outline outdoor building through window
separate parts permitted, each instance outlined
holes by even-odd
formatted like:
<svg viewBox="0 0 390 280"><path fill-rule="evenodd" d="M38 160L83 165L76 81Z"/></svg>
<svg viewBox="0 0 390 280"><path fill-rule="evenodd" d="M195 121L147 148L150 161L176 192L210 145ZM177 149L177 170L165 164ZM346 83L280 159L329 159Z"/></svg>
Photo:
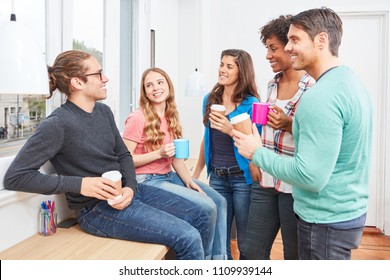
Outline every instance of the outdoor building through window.
<svg viewBox="0 0 390 280"><path fill-rule="evenodd" d="M38 125L46 117L46 100L43 96L37 95L0 93L0 159L3 157L16 154L18 150L22 147L26 140L34 131ZM24 25L32 33L39 47L42 51L42 55L46 53L45 46L45 0L19 0L14 2L14 7L12 7L12 0L0 1L0 23L10 20L10 16L13 11L16 16L17 22Z"/></svg>

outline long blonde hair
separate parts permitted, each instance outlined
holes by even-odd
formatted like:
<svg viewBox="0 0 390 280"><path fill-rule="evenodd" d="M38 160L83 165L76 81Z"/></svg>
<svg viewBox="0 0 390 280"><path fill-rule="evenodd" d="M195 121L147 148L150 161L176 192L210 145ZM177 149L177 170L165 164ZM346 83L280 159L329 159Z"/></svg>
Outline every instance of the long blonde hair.
<svg viewBox="0 0 390 280"><path fill-rule="evenodd" d="M165 134L160 128L161 124L160 118L147 96L144 83L146 76L151 72L157 72L164 76L169 86L169 95L166 101L165 115L168 125L168 129L171 140L179 138L182 138L182 127L180 123L176 104L174 99L175 93L173 84L169 76L164 70L155 67L145 70L142 76L140 90L141 88L139 105L145 117L146 121L144 132L146 136L146 139L144 144L146 151L152 151L162 147Z"/></svg>

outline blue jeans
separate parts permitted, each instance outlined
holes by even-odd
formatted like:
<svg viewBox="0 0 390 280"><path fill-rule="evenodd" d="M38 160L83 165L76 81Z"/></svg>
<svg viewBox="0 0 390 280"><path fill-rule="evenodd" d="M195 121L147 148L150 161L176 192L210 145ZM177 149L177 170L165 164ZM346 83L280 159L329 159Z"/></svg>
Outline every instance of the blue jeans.
<svg viewBox="0 0 390 280"><path fill-rule="evenodd" d="M105 201L101 201L95 205L82 208L78 212L77 219L82 229L87 232L97 236L121 239L141 242L163 244L173 249L176 253L176 258L190 260L204 259L204 252L202 243L210 234L210 225L214 222L210 217L208 212L198 205L171 193L142 184L138 184L136 193L130 205L124 209L120 211L113 208Z"/></svg>
<svg viewBox="0 0 390 280"><path fill-rule="evenodd" d="M186 187L176 172L170 172L164 175L154 174L137 175L136 177L138 182L146 184L175 194L188 200L201 207L206 211L209 212L210 217L214 222L210 229L210 236L204 247L205 255L205 259L209 259L222 260L227 259L226 236L227 229L226 225L227 207L226 200L217 192L202 182L194 179L194 180L207 195L206 196Z"/></svg>
<svg viewBox="0 0 390 280"><path fill-rule="evenodd" d="M213 171L211 170L209 182L210 186L223 196L227 202L227 240L226 245L227 247L228 259L232 259L230 244L231 240L231 231L233 219L235 217L237 236L237 243L240 254L240 259L245 259L245 247L247 226L250 198L251 186L246 184L244 175L237 175L219 176Z"/></svg>
<svg viewBox="0 0 390 280"><path fill-rule="evenodd" d="M357 248L360 243L363 232L366 215L365 215L353 220L345 222L330 224L321 224L307 223L296 215L298 222L298 237L299 259L306 260L347 260L351 259L351 250Z"/></svg>
<svg viewBox="0 0 390 280"><path fill-rule="evenodd" d="M272 247L279 229L281 229L283 244L284 259L289 260L294 259L298 259L297 221L293 209L293 201L292 194L279 192L273 188L264 188L260 187L259 182L253 182L251 196L248 225L247 229L246 248L246 259L254 259L269 260Z"/></svg>

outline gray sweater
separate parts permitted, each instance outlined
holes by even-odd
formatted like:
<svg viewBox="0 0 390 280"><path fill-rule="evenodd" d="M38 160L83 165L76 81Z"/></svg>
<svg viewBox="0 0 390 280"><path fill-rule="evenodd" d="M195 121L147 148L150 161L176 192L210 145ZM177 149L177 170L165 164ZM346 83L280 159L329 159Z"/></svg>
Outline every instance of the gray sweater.
<svg viewBox="0 0 390 280"><path fill-rule="evenodd" d="M122 174L122 185L135 189L136 183L134 165L132 158L116 126L112 112L106 104L96 103L92 113L87 113L72 102L68 101L57 109L39 125L35 133L28 140L16 157L6 173L4 180L5 189L44 194L52 194L65 193L69 208L76 209L95 204L100 200L80 195L82 177L96 177L110 170L119 170ZM38 171L43 164L49 160L58 174L52 175L43 174Z"/></svg>

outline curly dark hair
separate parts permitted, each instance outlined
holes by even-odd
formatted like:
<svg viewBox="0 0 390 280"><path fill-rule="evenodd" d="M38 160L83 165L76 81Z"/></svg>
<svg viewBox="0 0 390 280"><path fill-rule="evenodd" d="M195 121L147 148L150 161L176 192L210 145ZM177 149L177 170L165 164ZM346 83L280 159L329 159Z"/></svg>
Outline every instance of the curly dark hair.
<svg viewBox="0 0 390 280"><path fill-rule="evenodd" d="M282 15L277 18L270 21L267 24L260 28L259 33L261 34L260 39L265 46L266 44L266 40L270 38L275 36L279 41L285 45L287 45L288 41L287 35L289 30L289 25L290 27L289 19L293 16L291 15Z"/></svg>

